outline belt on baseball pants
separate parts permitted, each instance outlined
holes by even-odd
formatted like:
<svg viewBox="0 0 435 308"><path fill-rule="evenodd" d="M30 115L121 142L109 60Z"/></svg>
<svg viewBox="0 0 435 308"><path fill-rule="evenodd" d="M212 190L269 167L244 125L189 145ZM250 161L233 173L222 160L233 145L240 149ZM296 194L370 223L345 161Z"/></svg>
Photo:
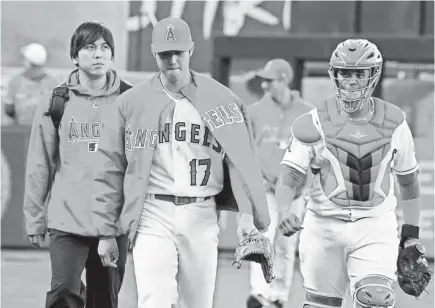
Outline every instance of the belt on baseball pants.
<svg viewBox="0 0 435 308"><path fill-rule="evenodd" d="M171 195L155 194L153 195L146 195L149 196L153 196L155 200L156 199L171 202L175 204L176 205L183 205L191 203L199 202L211 199L211 196L205 197L193 197L177 196Z"/></svg>

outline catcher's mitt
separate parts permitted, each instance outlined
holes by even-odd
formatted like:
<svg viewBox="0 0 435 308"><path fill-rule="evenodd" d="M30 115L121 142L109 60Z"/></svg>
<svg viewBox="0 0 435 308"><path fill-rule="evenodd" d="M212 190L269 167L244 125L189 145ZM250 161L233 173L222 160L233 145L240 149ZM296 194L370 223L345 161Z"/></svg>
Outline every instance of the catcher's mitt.
<svg viewBox="0 0 435 308"><path fill-rule="evenodd" d="M398 283L402 290L409 295L414 296L418 298L426 288L430 281L432 274L430 270L426 259L424 258L425 250L424 246L418 244L412 245L405 248L399 248L399 253L397 262L398 274Z"/></svg>
<svg viewBox="0 0 435 308"><path fill-rule="evenodd" d="M267 283L269 283L274 279L273 272L273 268L274 252L273 247L268 238L267 238L259 232L254 234L251 232L247 237L240 241L236 249L235 254L235 260L233 264L236 264L238 269L241 267L242 261L249 261L258 263L261 265L264 277Z"/></svg>

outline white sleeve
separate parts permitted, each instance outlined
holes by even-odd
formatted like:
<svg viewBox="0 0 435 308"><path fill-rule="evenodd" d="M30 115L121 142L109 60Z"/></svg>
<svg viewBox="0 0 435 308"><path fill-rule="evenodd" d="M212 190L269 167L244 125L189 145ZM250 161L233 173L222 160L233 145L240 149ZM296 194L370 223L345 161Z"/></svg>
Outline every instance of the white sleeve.
<svg viewBox="0 0 435 308"><path fill-rule="evenodd" d="M306 174L313 156L313 147L302 143L293 137L291 137L287 148L281 163L287 165L296 169L304 174Z"/></svg>
<svg viewBox="0 0 435 308"><path fill-rule="evenodd" d="M418 170L418 166L415 149L413 137L409 127L406 120L399 125L393 133L392 138L392 148L397 150L394 160L393 170L399 175L404 175L412 173Z"/></svg>

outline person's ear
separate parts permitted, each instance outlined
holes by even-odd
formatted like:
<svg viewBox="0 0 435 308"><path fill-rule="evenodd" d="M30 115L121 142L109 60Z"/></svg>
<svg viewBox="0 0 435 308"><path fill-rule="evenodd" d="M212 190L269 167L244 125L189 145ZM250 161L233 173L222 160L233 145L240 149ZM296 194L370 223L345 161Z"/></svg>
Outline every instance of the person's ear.
<svg viewBox="0 0 435 308"><path fill-rule="evenodd" d="M193 53L194 49L194 44L193 46L189 52L189 56L191 57Z"/></svg>

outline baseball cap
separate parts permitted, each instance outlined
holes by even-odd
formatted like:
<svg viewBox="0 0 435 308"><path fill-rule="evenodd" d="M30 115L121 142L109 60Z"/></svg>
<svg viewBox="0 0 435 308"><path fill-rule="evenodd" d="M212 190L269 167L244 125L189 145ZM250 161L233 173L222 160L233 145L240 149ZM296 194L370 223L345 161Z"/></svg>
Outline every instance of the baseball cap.
<svg viewBox="0 0 435 308"><path fill-rule="evenodd" d="M179 51L186 51L191 50L194 44L192 40L191 35L190 29L187 23L183 20L179 18L173 17L169 17L161 20L155 25L152 34L152 43L151 47L152 53L158 53L166 51L174 50Z"/></svg>
<svg viewBox="0 0 435 308"><path fill-rule="evenodd" d="M268 61L263 69L257 72L256 75L261 78L273 80L280 79L282 79L285 75L289 81L291 81L293 77L293 71L291 65L286 61L282 59L275 59Z"/></svg>
<svg viewBox="0 0 435 308"><path fill-rule="evenodd" d="M45 48L45 47L40 44L36 43L32 43L22 48L21 47L21 52L25 59L32 64L39 66L45 65L47 58L47 52Z"/></svg>

